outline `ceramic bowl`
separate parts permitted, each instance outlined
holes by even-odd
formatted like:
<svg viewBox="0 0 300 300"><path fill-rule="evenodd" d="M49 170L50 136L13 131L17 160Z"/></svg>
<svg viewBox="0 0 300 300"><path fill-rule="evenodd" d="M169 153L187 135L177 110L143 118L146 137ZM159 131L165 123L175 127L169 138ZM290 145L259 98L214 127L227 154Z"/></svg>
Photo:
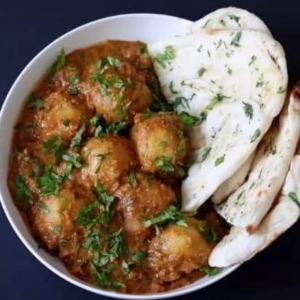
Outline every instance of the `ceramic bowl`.
<svg viewBox="0 0 300 300"><path fill-rule="evenodd" d="M23 104L24 100L30 92L33 87L40 79L56 58L58 52L63 48L67 53L75 49L88 46L107 39L138 40L148 43L154 42L158 40L185 33L191 21L172 16L152 14L127 14L109 17L92 22L79 27L65 34L51 43L32 59L30 63L25 67L12 86L4 102L0 116L0 143L1 147L0 156L0 180L1 202L6 215L15 232L26 247L38 260L50 270L59 276L72 284L81 288L97 294L122 299L158 299L174 297L192 292L203 288L220 280L236 269L238 266L223 269L217 276L203 278L190 285L171 291L157 294L141 295L135 295L118 293L104 290L93 286L84 282L71 275L59 259L50 255L43 250L39 249L37 243L26 226L19 212L13 202L7 186L7 179L9 155L11 151L11 143L13 132L13 128Z"/></svg>

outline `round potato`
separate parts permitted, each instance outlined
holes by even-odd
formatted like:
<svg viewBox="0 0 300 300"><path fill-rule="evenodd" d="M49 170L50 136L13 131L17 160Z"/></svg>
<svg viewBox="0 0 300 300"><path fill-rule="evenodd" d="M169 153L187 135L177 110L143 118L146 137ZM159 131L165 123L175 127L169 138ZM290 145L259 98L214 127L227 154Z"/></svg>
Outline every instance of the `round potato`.
<svg viewBox="0 0 300 300"><path fill-rule="evenodd" d="M89 79L80 84L80 91L86 96L88 104L92 102L98 114L104 118L108 122L131 121L133 117L136 113L145 111L152 101L152 97L151 92L146 83L146 78L144 73L140 71L134 66L126 62L119 62L119 68L114 68L110 67L102 72L101 70L95 70Z"/></svg>
<svg viewBox="0 0 300 300"><path fill-rule="evenodd" d="M119 186L121 178L129 172L131 168L137 165L137 160L134 152L128 140L123 137L115 135L108 135L102 138L90 138L82 150L82 155L83 167L81 171L79 180L81 184L90 187L95 186L99 183L103 184L104 189L108 192L113 193Z"/></svg>
<svg viewBox="0 0 300 300"><path fill-rule="evenodd" d="M165 177L183 177L184 175L183 167L186 162L189 145L189 141L184 132L184 126L176 115L168 113L158 113L146 117L142 114L136 116L134 121L135 121L131 131L131 137L142 168L147 172L156 173Z"/></svg>
<svg viewBox="0 0 300 300"><path fill-rule="evenodd" d="M190 226L186 227L177 225L169 225L158 235L152 239L149 248L149 259L150 265L156 273L159 279L164 282L174 281L184 274L188 274L197 269L202 265L207 265L208 258L211 251L210 247L194 226Z"/></svg>
<svg viewBox="0 0 300 300"><path fill-rule="evenodd" d="M41 141L46 141L49 137L54 136L59 136L66 142L70 142L71 140L82 125L82 115L87 115L88 117L89 113L83 103L72 98L65 93L59 92L54 92L44 99L43 104L43 108L38 111L36 116L36 120L38 136Z"/></svg>
<svg viewBox="0 0 300 300"><path fill-rule="evenodd" d="M143 243L145 238L152 232L152 228L146 228L143 224L142 220L143 218L147 219L155 216L158 214L170 204L176 201L176 196L173 190L164 184L159 180L140 173L134 174L136 173L131 172L128 177L126 182L117 190L115 194L119 200L117 206L117 210L120 211L124 219L124 234L128 237L127 241L131 248Z"/></svg>
<svg viewBox="0 0 300 300"><path fill-rule="evenodd" d="M75 220L80 208L85 204L82 200L76 198L74 193L69 189L66 188L61 190L58 195L45 196L41 197L39 201L37 201L33 207L31 212L33 220L32 221L34 230L48 250L53 250L58 248L60 239L67 239L72 233L75 227Z"/></svg>

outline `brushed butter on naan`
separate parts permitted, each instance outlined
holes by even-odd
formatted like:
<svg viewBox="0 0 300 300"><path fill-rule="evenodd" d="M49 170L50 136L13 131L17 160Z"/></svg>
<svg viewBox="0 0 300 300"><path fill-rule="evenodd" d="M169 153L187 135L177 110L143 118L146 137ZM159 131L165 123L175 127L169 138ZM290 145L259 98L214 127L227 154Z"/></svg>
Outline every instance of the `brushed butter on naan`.
<svg viewBox="0 0 300 300"><path fill-rule="evenodd" d="M300 133L300 101L298 91L298 86L292 92L280 116L279 123L274 124L264 138L258 149L254 162L247 181L241 186L224 202L217 207L218 213L229 223L245 229L250 232L256 229L270 208L284 181L290 164L295 152Z"/></svg>
<svg viewBox="0 0 300 300"><path fill-rule="evenodd" d="M190 33L194 33L205 28L224 29L255 30L262 31L270 35L271 33L269 29L263 21L259 17L252 13L244 9L233 7L227 7L218 9L212 12L195 22L190 26L188 30Z"/></svg>
<svg viewBox="0 0 300 300"><path fill-rule="evenodd" d="M201 119L201 123L191 130L192 153L195 163L190 167L187 179L183 181L182 190L182 211L193 211L199 208L217 189L221 184L232 176L247 160L256 148L261 139L269 128L273 120L279 113L283 106L288 79L285 55L281 45L268 34L260 31L253 31L206 29L193 34L177 37L152 44L148 46L162 90L168 101L174 103L177 113L186 112Z"/></svg>
<svg viewBox="0 0 300 300"><path fill-rule="evenodd" d="M215 267L225 267L244 262L250 259L268 246L294 224L299 219L300 213L300 180L300 156L296 155L293 159L280 195L278 202L267 215L256 230L250 235L245 229L234 226L231 228L230 233L219 242L212 251L209 258L209 265Z"/></svg>

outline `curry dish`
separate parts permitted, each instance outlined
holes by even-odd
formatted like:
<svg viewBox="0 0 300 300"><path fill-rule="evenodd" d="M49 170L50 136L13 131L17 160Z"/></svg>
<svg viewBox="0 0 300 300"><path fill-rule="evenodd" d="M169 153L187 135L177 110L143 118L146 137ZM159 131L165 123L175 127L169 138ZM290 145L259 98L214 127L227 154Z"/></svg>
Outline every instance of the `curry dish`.
<svg viewBox="0 0 300 300"><path fill-rule="evenodd" d="M45 78L36 86L25 105L15 127L8 182L13 198L41 247L60 258L72 274L85 281L105 289L134 294L157 293L185 286L206 275L213 276L218 270L208 267L208 257L214 246L228 231L224 223L209 205L203 206L199 212L192 214L183 214L180 210L180 187L189 165L189 140L186 132L193 123L193 118L185 114L175 114L171 105L163 99L146 45L141 42L120 41L108 40L88 48L76 50L66 55L63 49Z"/></svg>

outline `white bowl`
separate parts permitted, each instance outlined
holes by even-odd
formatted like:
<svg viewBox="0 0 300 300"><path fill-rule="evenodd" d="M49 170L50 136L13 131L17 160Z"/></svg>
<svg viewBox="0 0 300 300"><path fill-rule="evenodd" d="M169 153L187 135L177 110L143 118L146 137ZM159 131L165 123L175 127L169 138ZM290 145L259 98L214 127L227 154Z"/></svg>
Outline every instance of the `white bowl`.
<svg viewBox="0 0 300 300"><path fill-rule="evenodd" d="M173 297L192 292L203 288L223 278L236 269L239 266L234 266L223 270L215 277L206 277L188 286L173 291L156 294L146 295L139 295L123 294L102 290L86 283L78 279L71 275L59 259L50 255L43 250L39 250L37 243L26 226L19 212L13 202L7 186L7 179L9 155L11 151L11 143L13 132L13 128L25 98L30 92L33 87L39 80L55 59L62 46L67 53L75 49L87 46L106 39L139 40L149 43L176 35L184 33L191 22L187 20L165 15L149 14L129 14L110 17L89 23L67 33L56 40L49 45L36 56L25 68L16 80L10 90L4 102L0 116L0 143L1 147L0 156L0 195L2 206L11 225L20 239L27 248L40 262L57 275L69 282L79 287L97 294L123 299L159 299Z"/></svg>

